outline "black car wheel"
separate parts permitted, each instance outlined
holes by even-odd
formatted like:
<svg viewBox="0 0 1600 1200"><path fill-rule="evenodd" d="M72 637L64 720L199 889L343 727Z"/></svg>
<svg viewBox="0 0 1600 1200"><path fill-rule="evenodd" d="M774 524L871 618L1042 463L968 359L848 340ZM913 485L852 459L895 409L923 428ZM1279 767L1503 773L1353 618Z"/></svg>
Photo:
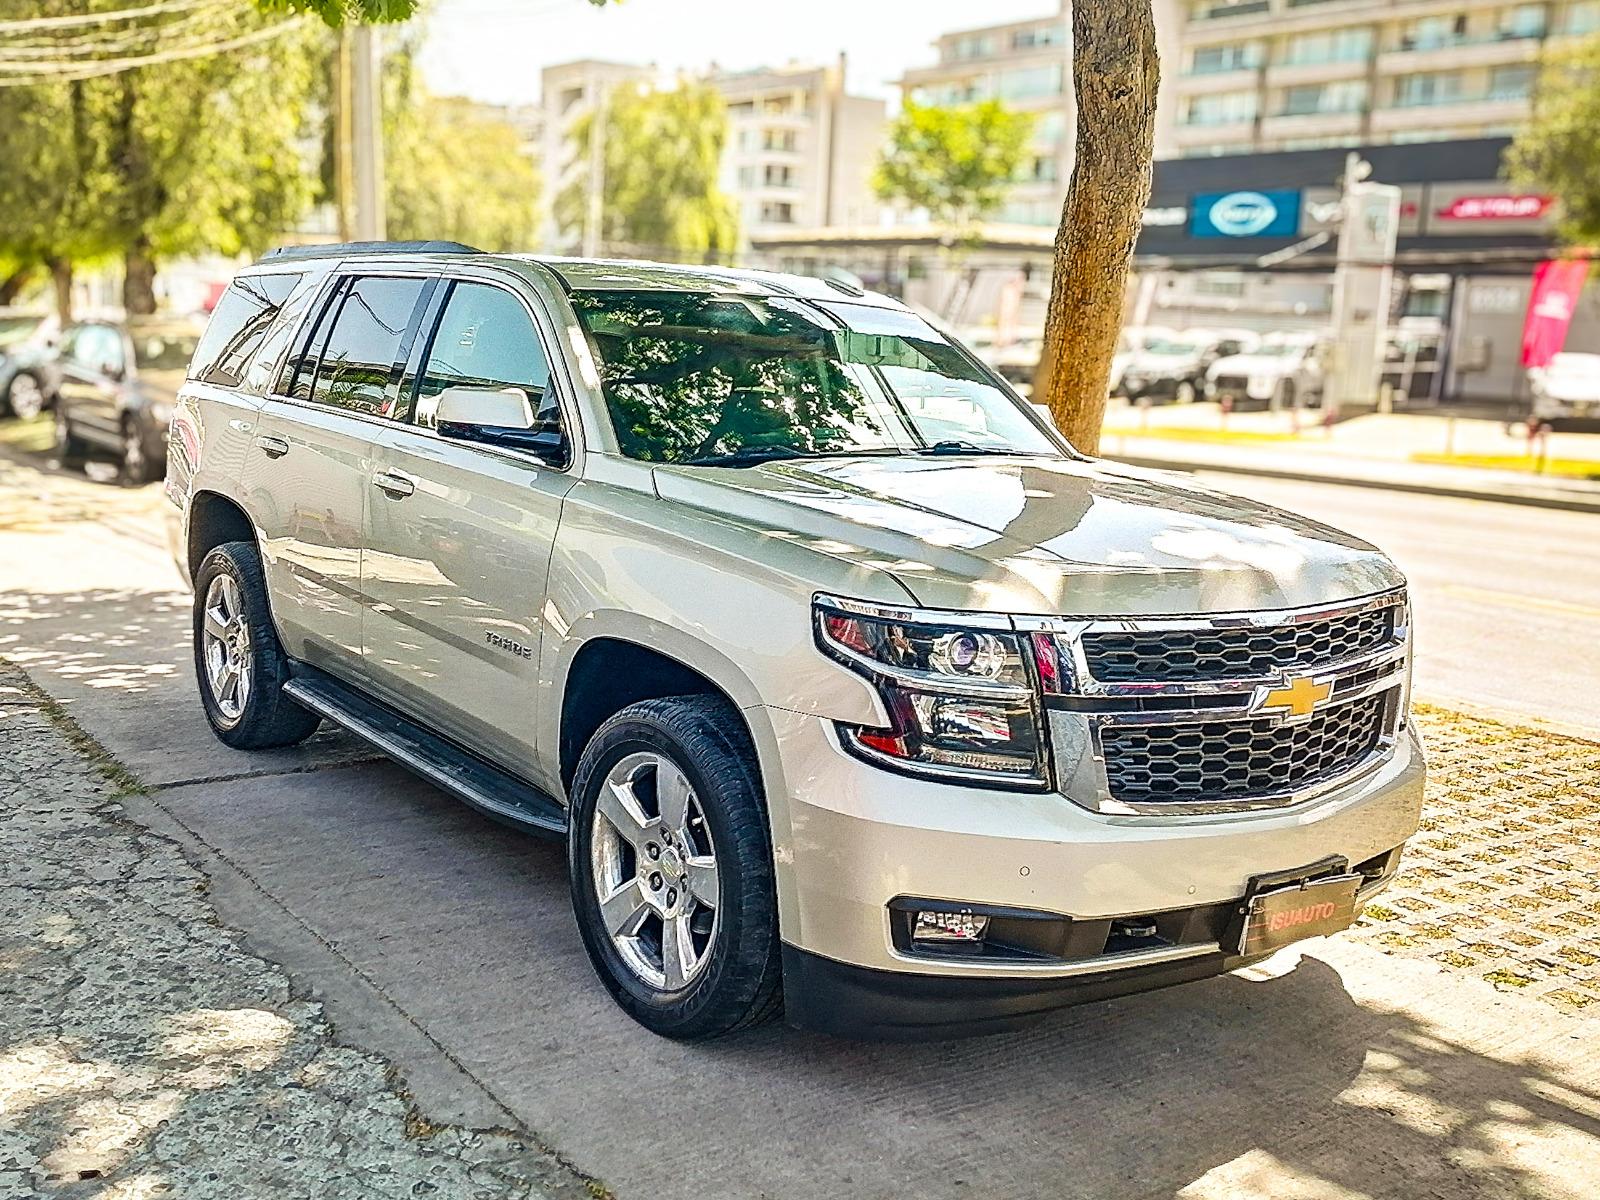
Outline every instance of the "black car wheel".
<svg viewBox="0 0 1600 1200"><path fill-rule="evenodd" d="M83 460L87 453L87 445L83 439L76 434L64 408L58 404L55 417L55 427L56 449L59 458L64 462Z"/></svg>
<svg viewBox="0 0 1600 1200"><path fill-rule="evenodd" d="M582 754L574 779L569 838L570 883L580 930L594 968L617 1003L635 1020L659 1035L686 1040L714 1038L767 1021L781 1011L780 960L771 841L754 751L739 715L726 701L703 695L640 701L603 723Z"/></svg>
<svg viewBox="0 0 1600 1200"><path fill-rule="evenodd" d="M164 472L165 463L150 455L146 434L136 419L130 416L124 419L121 432L121 462L123 479L130 485L142 485L160 477Z"/></svg>

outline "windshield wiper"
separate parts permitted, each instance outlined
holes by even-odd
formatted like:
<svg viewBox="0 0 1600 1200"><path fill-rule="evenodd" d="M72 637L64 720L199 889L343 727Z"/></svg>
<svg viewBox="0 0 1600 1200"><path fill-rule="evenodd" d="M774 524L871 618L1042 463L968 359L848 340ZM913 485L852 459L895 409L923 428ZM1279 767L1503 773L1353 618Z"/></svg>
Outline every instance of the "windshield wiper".
<svg viewBox="0 0 1600 1200"><path fill-rule="evenodd" d="M960 440L942 440L918 450L918 454L936 456L979 455L1038 456L1031 452L1003 447L984 446L970 441Z"/></svg>

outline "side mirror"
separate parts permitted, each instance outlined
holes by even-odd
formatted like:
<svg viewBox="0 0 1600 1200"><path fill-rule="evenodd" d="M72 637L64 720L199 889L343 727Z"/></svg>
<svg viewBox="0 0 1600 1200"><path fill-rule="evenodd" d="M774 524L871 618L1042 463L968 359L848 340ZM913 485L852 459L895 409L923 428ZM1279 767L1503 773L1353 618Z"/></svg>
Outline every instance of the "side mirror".
<svg viewBox="0 0 1600 1200"><path fill-rule="evenodd" d="M434 418L440 437L530 452L556 467L565 467L571 453L565 434L558 428L536 427L533 409L525 390L513 387L497 389L462 385L448 388L438 395Z"/></svg>
<svg viewBox="0 0 1600 1200"><path fill-rule="evenodd" d="M108 361L100 365L100 373L106 378L115 381L120 381L123 376L123 369L121 364L114 362Z"/></svg>

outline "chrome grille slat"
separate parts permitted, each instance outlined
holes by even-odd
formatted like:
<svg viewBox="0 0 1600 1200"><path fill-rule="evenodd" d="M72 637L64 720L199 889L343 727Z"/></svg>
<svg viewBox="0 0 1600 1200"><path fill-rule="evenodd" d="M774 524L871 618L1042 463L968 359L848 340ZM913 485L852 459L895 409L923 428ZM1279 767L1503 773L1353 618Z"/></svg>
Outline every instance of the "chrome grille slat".
<svg viewBox="0 0 1600 1200"><path fill-rule="evenodd" d="M1286 671L1305 670L1376 651L1394 639L1394 605L1342 613L1318 620L1260 628L1110 630L1085 633L1081 640L1086 663L1093 678L1106 683L1177 683L1259 678Z"/></svg>
<svg viewBox="0 0 1600 1200"><path fill-rule="evenodd" d="M1332 706L1304 721L1285 723L1271 717L1161 725L1103 726L1101 736L1109 790L1114 799L1125 804L1225 804L1294 793L1340 777L1362 764L1377 750L1384 736L1389 693L1378 693L1353 702Z"/></svg>

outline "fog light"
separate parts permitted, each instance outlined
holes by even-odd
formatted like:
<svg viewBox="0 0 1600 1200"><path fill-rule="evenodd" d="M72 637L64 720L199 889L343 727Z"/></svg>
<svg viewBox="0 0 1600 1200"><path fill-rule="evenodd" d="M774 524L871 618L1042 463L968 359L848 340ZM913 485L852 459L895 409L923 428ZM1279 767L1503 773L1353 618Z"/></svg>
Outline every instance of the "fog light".
<svg viewBox="0 0 1600 1200"><path fill-rule="evenodd" d="M962 943L973 944L982 942L988 927L989 917L968 912L943 912L917 911L912 934L914 941L945 943Z"/></svg>

